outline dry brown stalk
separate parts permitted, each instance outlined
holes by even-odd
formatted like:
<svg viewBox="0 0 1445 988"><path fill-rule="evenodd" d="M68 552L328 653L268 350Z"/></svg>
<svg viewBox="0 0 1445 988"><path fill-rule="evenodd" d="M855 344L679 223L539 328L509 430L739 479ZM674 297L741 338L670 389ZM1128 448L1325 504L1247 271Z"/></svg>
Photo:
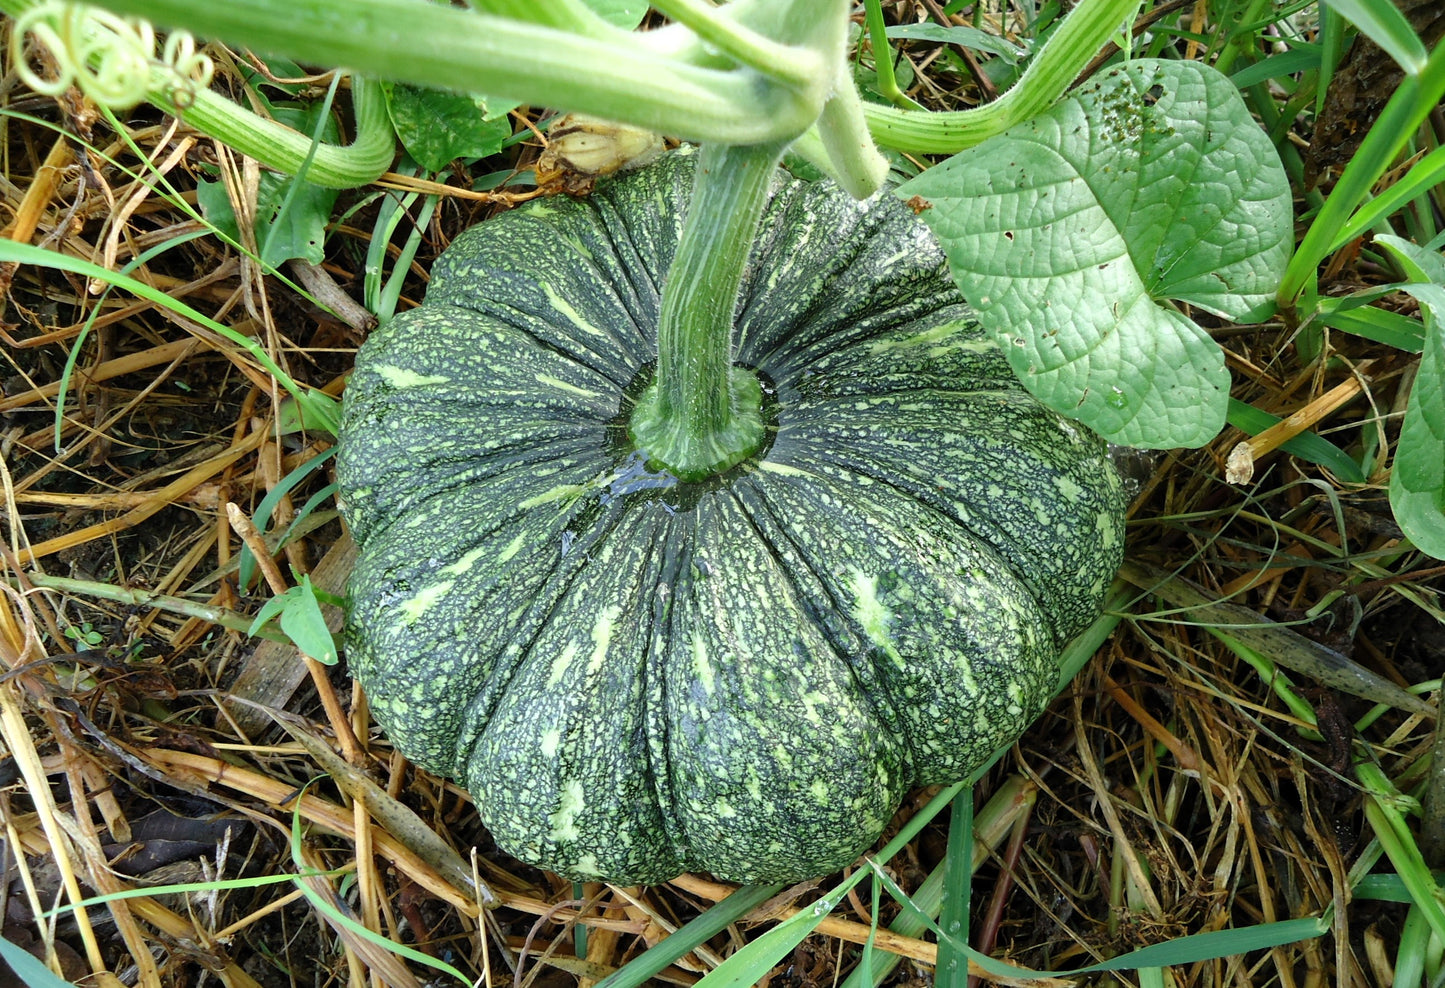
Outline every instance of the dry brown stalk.
<svg viewBox="0 0 1445 988"><path fill-rule="evenodd" d="M220 784L268 803L275 812L289 814L295 794L294 784L274 780L257 772L235 766L219 759L166 749L153 748L144 752L152 762L183 777L189 776ZM385 831L375 830L372 837L375 850L416 883L463 914L476 917L478 909L470 894L450 885L417 855ZM305 794L295 806L303 820L331 831L347 839L354 840L354 821L349 810L316 796ZM631 920L617 920L593 915L581 916L574 910L563 910L554 914L561 920L637 934L643 932L643 925ZM551 905L540 899L499 888L495 890L499 905L535 915L552 913Z"/></svg>
<svg viewBox="0 0 1445 988"><path fill-rule="evenodd" d="M350 723L333 689L326 666L298 648L298 653L303 660L320 697L329 722L347 760L352 765L362 764L364 757L360 745L352 731ZM238 505L229 501L225 507L231 526L249 547L273 594L280 596L286 592L287 586L260 533Z"/></svg>
<svg viewBox="0 0 1445 988"><path fill-rule="evenodd" d="M1346 380L1258 435L1236 445L1228 456L1225 475L1227 482L1234 484L1247 484L1253 478L1255 462L1289 440L1314 427L1365 390L1361 378L1369 368L1371 361L1364 361L1357 369L1358 375Z"/></svg>

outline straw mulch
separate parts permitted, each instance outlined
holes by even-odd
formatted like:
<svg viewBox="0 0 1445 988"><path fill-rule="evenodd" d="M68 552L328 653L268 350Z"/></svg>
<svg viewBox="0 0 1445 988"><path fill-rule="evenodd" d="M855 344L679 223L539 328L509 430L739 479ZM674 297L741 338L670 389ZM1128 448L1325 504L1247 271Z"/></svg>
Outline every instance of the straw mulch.
<svg viewBox="0 0 1445 988"><path fill-rule="evenodd" d="M417 985L433 974L388 955L332 917L338 911L494 984L589 985L731 891L699 875L651 889L577 888L498 853L455 785L411 769L378 733L343 667L305 666L293 649L234 630L270 593L265 579L237 586L242 538L228 505L249 516L282 479L329 447L324 436L280 429L284 396L242 351L161 308L53 270L5 268L0 450L3 454L0 728L6 937L55 957L68 978L103 985ZM1181 611L1141 594L1117 633L978 791L978 806L1007 783L1029 806L999 838L975 878L975 937L986 951L1038 969L1064 969L1185 934L1334 912L1332 934L1302 944L1174 969L1179 985L1385 985L1404 907L1349 899L1347 876L1369 839L1350 759L1366 744L1391 777L1408 783L1423 766L1431 720L1391 710L1355 731L1370 704L1293 677L1321 720L1311 733L1258 673ZM1207 449L1143 460L1131 531L1132 554L1328 644L1403 686L1438 676L1445 633L1438 608L1441 568L1391 551L1398 541L1379 482L1354 490L1272 448L1257 447L1251 483L1226 484L1223 463L1241 436L1227 433ZM200 224L114 163L137 165L129 149L82 107L9 91L7 105L64 130L12 116L5 124L4 235L117 268L153 246L201 230ZM352 353L365 334L210 236L197 237L137 267L132 275L260 341L298 379L339 394ZM1239 397L1282 415L1306 409L1311 427L1343 445L1392 439L1411 358L1355 339L1334 337L1339 370L1303 364L1281 325L1225 332ZM144 109L131 118L131 137L188 203L204 166L222 165L243 208L255 169ZM871 920L866 894L851 900L768 977L772 986L832 985L856 964ZM338 593L345 587L346 541L325 497L268 576L288 584L301 571ZM375 189L342 198L319 279L357 298ZM661 973L663 983L691 984L741 943L818 895L811 885L788 892ZM428 228L401 306L420 301L430 260L458 231L495 207L474 197L447 195ZM216 880L253 879L250 885L122 899L68 913L49 926L36 913L92 894ZM889 865L910 892L943 859L946 813ZM889 935L876 946L901 958L890 984L929 984L936 949L928 936ZM323 468L277 504L275 532L328 482ZM112 597L54 588L56 577L116 588ZM1330 276L1336 283L1373 277L1346 258ZM210 608L190 616L152 604L163 596ZM298 884L262 880L308 866L324 873ZM246 699L291 712L282 724ZM899 913L884 897L883 925Z"/></svg>

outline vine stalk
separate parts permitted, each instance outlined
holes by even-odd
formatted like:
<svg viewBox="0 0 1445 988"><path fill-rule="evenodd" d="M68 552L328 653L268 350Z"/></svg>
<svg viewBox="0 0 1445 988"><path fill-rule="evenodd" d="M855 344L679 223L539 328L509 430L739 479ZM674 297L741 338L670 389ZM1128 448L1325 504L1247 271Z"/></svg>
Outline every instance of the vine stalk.
<svg viewBox="0 0 1445 988"><path fill-rule="evenodd" d="M775 170L786 141L760 145L703 144L697 165L692 199L680 241L664 287L659 325L657 379L636 406L631 422L631 437L650 457L684 480L696 480L724 470L756 451L764 436L760 382L750 370L732 366L733 317L742 276Z"/></svg>

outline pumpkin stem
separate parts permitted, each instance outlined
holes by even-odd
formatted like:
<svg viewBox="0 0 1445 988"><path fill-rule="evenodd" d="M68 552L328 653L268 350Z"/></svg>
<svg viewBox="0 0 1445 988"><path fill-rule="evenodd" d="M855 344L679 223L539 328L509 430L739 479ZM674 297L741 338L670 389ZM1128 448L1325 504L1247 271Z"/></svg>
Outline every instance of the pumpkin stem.
<svg viewBox="0 0 1445 988"><path fill-rule="evenodd" d="M640 399L629 423L632 439L649 457L683 480L699 480L727 469L757 451L764 437L761 387L754 372L732 365L733 316L743 273L783 144L731 145L703 144L696 167L693 195L676 254L663 287L659 327L659 354L656 380Z"/></svg>

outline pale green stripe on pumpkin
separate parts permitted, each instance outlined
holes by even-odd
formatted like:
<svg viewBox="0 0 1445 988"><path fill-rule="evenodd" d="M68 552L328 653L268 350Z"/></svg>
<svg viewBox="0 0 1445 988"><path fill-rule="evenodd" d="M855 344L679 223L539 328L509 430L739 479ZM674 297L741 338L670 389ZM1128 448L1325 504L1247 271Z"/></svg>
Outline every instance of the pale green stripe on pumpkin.
<svg viewBox="0 0 1445 988"><path fill-rule="evenodd" d="M557 810L548 818L552 828L548 839L558 843L576 840L582 835L575 822L586 805L585 794L581 781L577 779L571 779L564 782L561 787L561 797Z"/></svg>
<svg viewBox="0 0 1445 988"><path fill-rule="evenodd" d="M893 642L891 633L895 618L893 611L879 599L877 591L878 576L866 574L861 568L854 566L849 568L848 584L853 593L855 600L851 613L871 642L882 650L900 669L907 664Z"/></svg>
<svg viewBox="0 0 1445 988"><path fill-rule="evenodd" d="M815 476L808 471L783 463L770 460L761 460L756 467L761 471L787 477L806 478Z"/></svg>
<svg viewBox="0 0 1445 988"><path fill-rule="evenodd" d="M710 696L716 691L716 681L713 671L713 661L709 654L706 641L700 633L694 632L691 637L693 669L694 674L705 695Z"/></svg>
<svg viewBox="0 0 1445 988"><path fill-rule="evenodd" d="M568 643L557 655L552 664L550 673L546 684L549 688L557 686L563 681L570 665L576 656L579 649L576 643Z"/></svg>
<svg viewBox="0 0 1445 988"><path fill-rule="evenodd" d="M485 555L488 547L482 546L469 551L456 561L443 567L439 572L450 576L458 576L470 571Z"/></svg>
<svg viewBox="0 0 1445 988"><path fill-rule="evenodd" d="M507 562L517 555L517 553L528 543L528 532L524 531L519 533L497 557L496 562L501 563Z"/></svg>
<svg viewBox="0 0 1445 988"><path fill-rule="evenodd" d="M601 670L611 644L615 624L623 609L617 605L610 605L602 609L598 616L591 633L594 649L588 661L587 671L588 675L595 675Z"/></svg>
<svg viewBox="0 0 1445 988"><path fill-rule="evenodd" d="M408 623L413 623L429 610L440 602L445 600L446 596L455 584L455 580L446 580L429 586L418 592L411 598L401 603L398 608L406 618Z"/></svg>
<svg viewBox="0 0 1445 988"><path fill-rule="evenodd" d="M518 507L523 510L528 510L546 504L579 496L587 491L590 485L582 484L564 484L552 488L519 502Z"/></svg>
<svg viewBox="0 0 1445 988"><path fill-rule="evenodd" d="M392 365L373 365L369 370L380 377L391 387L399 389L420 387L450 383L451 378L441 375L425 375L412 370Z"/></svg>
<svg viewBox="0 0 1445 988"><path fill-rule="evenodd" d="M556 292L551 285L541 281L539 284L550 304L555 310L577 328L588 335L605 339L609 338L608 334L604 332L587 320L571 305Z"/></svg>
<svg viewBox="0 0 1445 988"><path fill-rule="evenodd" d="M997 347L991 340L982 340L961 334L957 322L946 322L940 325L909 335L892 335L863 344L869 356L901 350L909 350L933 344L946 344L946 349L964 349L974 352L984 352Z"/></svg>
<svg viewBox="0 0 1445 988"><path fill-rule="evenodd" d="M538 372L533 378L541 384L571 393L584 398L594 398L599 397L598 393L569 383L554 376Z"/></svg>

